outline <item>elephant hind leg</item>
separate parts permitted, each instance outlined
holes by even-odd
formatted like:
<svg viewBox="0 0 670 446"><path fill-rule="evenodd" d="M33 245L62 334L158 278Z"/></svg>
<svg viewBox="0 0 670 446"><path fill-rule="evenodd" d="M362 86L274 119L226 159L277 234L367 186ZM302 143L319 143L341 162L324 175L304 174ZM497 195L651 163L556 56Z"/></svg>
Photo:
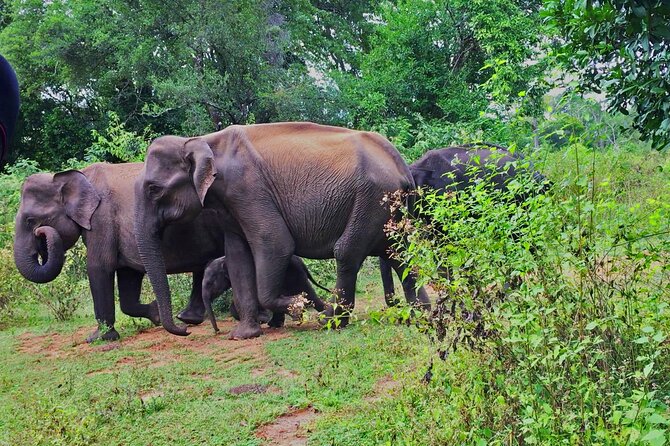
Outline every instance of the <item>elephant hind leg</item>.
<svg viewBox="0 0 670 446"><path fill-rule="evenodd" d="M383 287L384 293L384 298L388 306L396 306L399 302L395 295L395 290L392 272L392 268L390 259L386 257L380 256L379 259L379 264Z"/></svg>
<svg viewBox="0 0 670 446"><path fill-rule="evenodd" d="M160 325L160 319L156 300L149 304L141 304L140 299L142 282L144 274L135 270L124 268L116 271L119 294L119 301L122 312L127 315L133 317L143 317L148 319L156 325Z"/></svg>
<svg viewBox="0 0 670 446"><path fill-rule="evenodd" d="M358 272L363 262L372 249L380 244L383 239L383 227L388 218L376 199L369 198L357 199L346 227L334 246L333 252L337 265L337 278L336 285L337 305L334 310L326 309L326 317L332 312L336 316L340 315L340 327L348 324L348 316L355 307L355 291ZM380 209L379 213L371 212L372 209Z"/></svg>
<svg viewBox="0 0 670 446"><path fill-rule="evenodd" d="M431 305L429 297L423 286L422 286L417 289L416 282L416 277L414 273L410 271L403 280L403 277L405 266L395 259L389 259L388 261L402 282L403 289L405 296L407 302L411 305L427 310L431 309Z"/></svg>

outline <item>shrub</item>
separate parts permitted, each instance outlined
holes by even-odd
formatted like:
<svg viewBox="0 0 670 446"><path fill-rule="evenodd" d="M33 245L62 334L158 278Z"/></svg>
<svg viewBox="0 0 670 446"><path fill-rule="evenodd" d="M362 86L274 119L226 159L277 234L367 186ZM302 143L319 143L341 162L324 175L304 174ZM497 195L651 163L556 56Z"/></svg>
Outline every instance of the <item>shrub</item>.
<svg viewBox="0 0 670 446"><path fill-rule="evenodd" d="M663 444L670 434L668 408L670 396L670 361L667 338L670 309L670 203L667 186L656 190L653 196L638 196L639 207L620 201L613 182L598 177L592 152L575 143L566 152L565 162L571 164L563 178L553 178L555 186L551 194L538 193L531 175L518 175L505 190L496 190L486 181L476 182L464 190L438 194L427 192L420 196L418 207L426 219L405 218L393 231L405 260L418 275L421 283L429 283L440 293L434 312L420 325L427 331L439 357L447 361L444 367L430 366L427 380L433 390L424 396L433 400L424 404L442 407L443 435L430 435L439 442L505 444L621 444L626 443ZM458 348L458 360L478 364L478 374L458 374L459 364L449 360ZM449 396L456 385L473 396L459 400ZM454 383L455 374L464 382ZM520 194L530 198L518 200Z"/></svg>

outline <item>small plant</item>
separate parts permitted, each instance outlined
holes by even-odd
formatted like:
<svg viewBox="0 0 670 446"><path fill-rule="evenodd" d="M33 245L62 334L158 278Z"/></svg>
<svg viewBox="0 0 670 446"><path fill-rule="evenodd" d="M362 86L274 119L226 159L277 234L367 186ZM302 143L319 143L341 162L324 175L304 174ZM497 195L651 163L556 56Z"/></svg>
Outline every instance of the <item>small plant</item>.
<svg viewBox="0 0 670 446"><path fill-rule="evenodd" d="M104 161L139 162L144 160L147 148L151 140L157 136L149 127L145 128L143 134L139 135L126 129L125 125L120 119L119 115L114 112L108 112L109 123L103 134L93 129L93 137L95 141L87 151L85 160L89 162Z"/></svg>

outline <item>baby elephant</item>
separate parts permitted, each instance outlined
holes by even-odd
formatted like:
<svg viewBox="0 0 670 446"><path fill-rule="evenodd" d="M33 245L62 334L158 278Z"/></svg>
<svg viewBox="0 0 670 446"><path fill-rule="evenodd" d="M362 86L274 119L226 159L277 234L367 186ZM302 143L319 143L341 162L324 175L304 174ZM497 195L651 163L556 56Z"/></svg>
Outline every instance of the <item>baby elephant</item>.
<svg viewBox="0 0 670 446"><path fill-rule="evenodd" d="M304 294L308 302L312 303L317 311L323 311L328 305L320 299L309 282L331 294L331 291L317 283L300 257L293 255L288 267L281 292L281 296L294 296ZM215 332L219 331L217 323L212 309L211 302L224 292L231 288L225 256L211 261L205 269L202 285L202 297L205 308ZM285 313L274 313L265 309L259 316L260 322L266 322L273 327L281 327L284 323ZM235 319L239 319L235 304L231 303L230 313Z"/></svg>

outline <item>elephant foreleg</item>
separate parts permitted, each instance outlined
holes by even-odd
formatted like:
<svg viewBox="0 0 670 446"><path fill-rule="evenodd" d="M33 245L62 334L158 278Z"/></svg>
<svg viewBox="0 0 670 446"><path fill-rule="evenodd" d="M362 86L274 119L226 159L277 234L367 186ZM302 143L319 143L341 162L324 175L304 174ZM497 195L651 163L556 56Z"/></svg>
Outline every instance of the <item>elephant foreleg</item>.
<svg viewBox="0 0 670 446"><path fill-rule="evenodd" d="M142 282L144 274L134 270L125 268L117 270L117 282L119 293L119 301L122 313L132 317L143 317L148 319L155 325L160 325L160 319L157 304L155 300L149 304L141 304L140 299Z"/></svg>
<svg viewBox="0 0 670 446"><path fill-rule="evenodd" d="M257 294L255 269L254 262L250 247L240 235L232 232L225 232L225 250L228 261L227 265L232 287L234 291L233 298L235 306L239 314L240 322L232 331L229 336L232 339L245 339L260 336L261 330L258 315L259 308Z"/></svg>
<svg viewBox="0 0 670 446"><path fill-rule="evenodd" d="M275 315L287 313L294 302L294 296L281 296L286 274L295 249L293 238L287 227L278 223L272 229L273 233L267 233L267 227L257 227L257 236L254 241L250 241L249 245L253 253L258 293L258 302L263 308L273 311ZM281 316L277 316L272 323L277 324L281 322Z"/></svg>
<svg viewBox="0 0 670 446"><path fill-rule="evenodd" d="M95 317L98 323L98 328L87 337L86 342L92 342L101 339L107 341L119 340L119 333L114 329L115 319L114 294L114 272L109 270L88 266L88 273L90 289L93 297L94 309Z"/></svg>

